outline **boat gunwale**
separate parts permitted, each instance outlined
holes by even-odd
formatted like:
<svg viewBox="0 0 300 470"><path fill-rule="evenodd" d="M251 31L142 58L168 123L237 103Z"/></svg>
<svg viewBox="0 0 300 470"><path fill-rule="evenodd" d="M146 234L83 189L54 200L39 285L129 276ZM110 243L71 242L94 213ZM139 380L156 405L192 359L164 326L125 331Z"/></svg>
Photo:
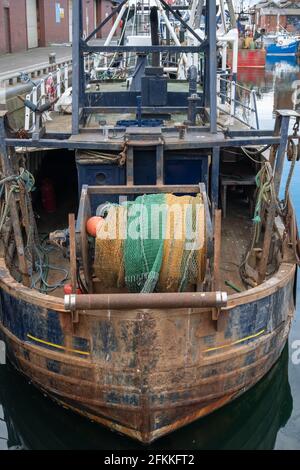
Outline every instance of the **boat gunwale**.
<svg viewBox="0 0 300 470"><path fill-rule="evenodd" d="M13 278L8 269L3 258L0 258L0 286L4 291L13 296L28 303L32 303L40 307L71 315L71 313L64 308L64 299L40 293L18 282ZM296 266L294 263L283 263L279 265L278 271L261 285L243 292L228 296L228 301L227 306L220 309L225 312L238 306L246 303L250 303L269 296L288 283L295 274ZM82 315L99 316L108 310L102 310L92 311L84 310L78 312ZM167 312L186 311L188 315L191 311L206 310L207 312L208 308L202 309L197 309L168 309ZM111 312L119 312L116 309ZM144 309L146 312L150 309ZM139 311L143 309L138 309Z"/></svg>

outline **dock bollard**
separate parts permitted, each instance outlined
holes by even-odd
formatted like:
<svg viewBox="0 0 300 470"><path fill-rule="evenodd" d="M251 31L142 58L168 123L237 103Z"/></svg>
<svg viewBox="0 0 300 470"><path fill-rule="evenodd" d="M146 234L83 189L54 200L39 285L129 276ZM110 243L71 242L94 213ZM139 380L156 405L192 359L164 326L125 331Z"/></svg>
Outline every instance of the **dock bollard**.
<svg viewBox="0 0 300 470"><path fill-rule="evenodd" d="M53 52L49 54L49 65L51 65L51 68L50 66L51 71L54 71L56 67L56 54L57 53Z"/></svg>

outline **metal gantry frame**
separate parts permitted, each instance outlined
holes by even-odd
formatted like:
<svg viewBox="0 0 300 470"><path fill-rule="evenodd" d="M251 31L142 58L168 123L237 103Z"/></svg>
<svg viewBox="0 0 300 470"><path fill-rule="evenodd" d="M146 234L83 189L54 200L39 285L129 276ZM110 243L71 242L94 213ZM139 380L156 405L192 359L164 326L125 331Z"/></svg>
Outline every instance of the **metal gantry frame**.
<svg viewBox="0 0 300 470"><path fill-rule="evenodd" d="M211 186L210 191L213 207L218 207L219 201L219 187L220 153L222 148L273 145L275 151L274 176L278 187L281 178L286 146L289 136L289 124L292 117L300 118L299 114L294 111L279 111L274 130L239 130L217 131L217 122L216 83L217 77L216 42L216 0L209 0L207 5L206 24L206 37L197 47L157 46L133 48L144 53L168 51L186 52L204 51L207 63L206 70L204 93L204 106L210 109L210 126L190 126L188 133L188 138L182 140L177 128L161 129L162 138L166 135L172 135L172 139L167 139L158 145L158 158L163 159L163 152L178 150L208 150L212 157L211 172ZM82 0L74 0L74 6L73 29L74 33L73 46L73 101L72 132L48 132L44 128L25 137L21 134L15 132L10 128L6 111L0 111L0 149L2 168L6 175L10 175L12 171L12 160L10 156L16 147L44 149L96 150L121 152L126 144L126 133L123 128L117 129L116 134L113 139L102 139L100 128L90 129L89 134L78 136L80 129L80 114L86 110L93 112L94 107L89 104L85 87L84 70L84 53L88 51L106 52L133 49L126 46L97 46L89 44L90 40L109 18L105 19L87 39L83 39L82 10ZM134 109L134 103L122 108L124 113ZM172 109L162 107L160 112L171 113ZM128 158L129 162L132 148L129 148ZM99 135L95 140L90 134ZM20 235L16 230L16 239ZM116 10L121 8L121 3ZM16 210L13 206L12 213Z"/></svg>
<svg viewBox="0 0 300 470"><path fill-rule="evenodd" d="M197 33L184 21L174 8L166 3L165 0L159 0L160 5L168 14L172 14L194 37L199 44L195 46L164 45L154 46L95 45L90 43L91 39L99 32L108 21L116 15L120 14L129 2L128 0L123 0L113 11L110 15L101 22L87 38L83 38L83 23L82 0L73 0L73 7L73 93L72 133L75 135L80 132L80 121L87 107L91 114L93 106L89 106L86 90L84 68L84 53L114 53L131 52L149 54L156 52L160 53L164 52L175 53L190 53L195 54L204 53L206 66L205 79L204 106L210 110L210 133L217 133L217 104L216 100L217 88L217 60L216 43L217 45L216 32L217 27L216 20L216 0L207 0L206 5L206 21L205 38L201 39ZM128 112L128 103L124 108L124 112ZM120 106L119 113L123 112Z"/></svg>

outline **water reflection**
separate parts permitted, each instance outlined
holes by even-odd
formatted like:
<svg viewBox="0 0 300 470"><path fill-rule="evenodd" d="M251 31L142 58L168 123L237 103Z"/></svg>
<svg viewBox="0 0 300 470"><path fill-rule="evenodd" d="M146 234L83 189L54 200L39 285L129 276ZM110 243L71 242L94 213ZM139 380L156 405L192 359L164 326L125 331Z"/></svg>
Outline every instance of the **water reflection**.
<svg viewBox="0 0 300 470"><path fill-rule="evenodd" d="M294 82L300 80L300 74L299 59L291 57L280 61L274 57L267 57L266 69L240 69L238 75L238 79L243 85L256 90L258 98L258 106L261 128L272 127L275 111L279 109L296 109L292 97L294 92L293 85Z"/></svg>
<svg viewBox="0 0 300 470"><path fill-rule="evenodd" d="M286 348L281 358L269 374L255 387L251 391L223 409L204 419L195 423L188 427L158 441L152 448L173 449L273 449L277 434L279 429L286 424L291 414L293 406L293 401L288 379L288 349ZM26 383L25 379L15 372L10 365L0 367L0 384L6 384L0 388L0 449L131 449L138 448L137 444L121 436L112 433L58 406L42 396L38 391Z"/></svg>

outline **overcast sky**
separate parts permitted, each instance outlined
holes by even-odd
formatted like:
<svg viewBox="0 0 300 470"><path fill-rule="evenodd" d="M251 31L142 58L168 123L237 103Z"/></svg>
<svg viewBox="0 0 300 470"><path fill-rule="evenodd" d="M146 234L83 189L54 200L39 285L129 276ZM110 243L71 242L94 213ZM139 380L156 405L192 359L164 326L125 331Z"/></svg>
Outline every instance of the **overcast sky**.
<svg viewBox="0 0 300 470"><path fill-rule="evenodd" d="M247 7L248 5L252 5L252 4L256 3L256 0L244 0L244 6ZM236 5L240 4L243 2L240 0L235 0Z"/></svg>

